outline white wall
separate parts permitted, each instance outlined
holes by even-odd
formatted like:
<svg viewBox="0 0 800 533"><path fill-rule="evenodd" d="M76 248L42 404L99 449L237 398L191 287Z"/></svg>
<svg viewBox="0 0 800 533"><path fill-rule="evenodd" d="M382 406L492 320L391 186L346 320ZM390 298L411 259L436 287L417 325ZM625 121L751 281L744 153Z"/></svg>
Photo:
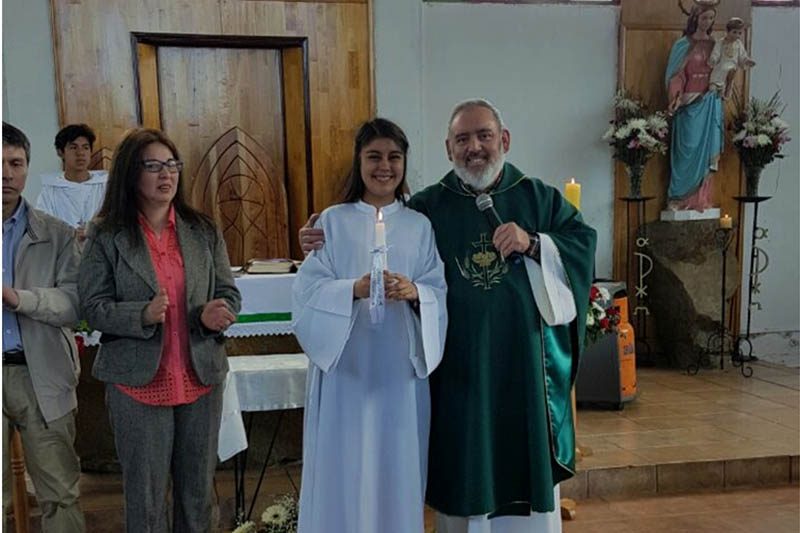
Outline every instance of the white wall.
<svg viewBox="0 0 800 533"><path fill-rule="evenodd" d="M3 18L2 24L3 32L2 104L3 120L16 126L26 133L31 143L31 162L24 196L34 203L41 189L40 175L61 169L61 160L57 157L53 143L59 128L56 104L55 81L49 0L4 0L2 4Z"/></svg>
<svg viewBox="0 0 800 533"><path fill-rule="evenodd" d="M419 1L375 0L376 83L379 114L394 119L407 130L412 146L409 177L413 191L436 182L450 167L444 148L447 122L454 103L470 97L486 97L498 106L513 136L508 159L525 172L562 189L565 178L575 176L582 184L584 217L599 231L597 270L599 276L611 275L613 193L612 166L607 145L599 140L611 115L611 98L616 88L617 8L603 6L461 4L423 3Z"/></svg>
<svg viewBox="0 0 800 533"><path fill-rule="evenodd" d="M758 226L768 228L768 237L756 244L769 255L769 267L759 276L760 294L753 297L762 304L762 310L752 309L752 331L764 334L754 339L755 352L768 358L773 354L793 354L795 365L800 364L798 345L800 338L800 199L800 8L779 8L757 7L753 9L753 28L752 57L758 63L751 73L750 91L752 96L768 100L778 89L786 106L784 117L792 126L791 141L784 148L785 158L766 167L762 176L759 194L774 197L759 206ZM748 210L746 222L748 240L745 257L750 258L749 229L752 223L752 211ZM742 304L742 331L746 325L746 296ZM747 267L743 275L743 287L747 287Z"/></svg>

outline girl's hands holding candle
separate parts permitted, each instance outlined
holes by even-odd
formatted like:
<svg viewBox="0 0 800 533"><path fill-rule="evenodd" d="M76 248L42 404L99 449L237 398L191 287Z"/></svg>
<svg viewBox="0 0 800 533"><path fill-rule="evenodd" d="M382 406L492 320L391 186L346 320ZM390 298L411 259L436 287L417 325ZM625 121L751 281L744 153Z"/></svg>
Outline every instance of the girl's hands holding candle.
<svg viewBox="0 0 800 533"><path fill-rule="evenodd" d="M400 274L384 271L384 285L386 288L385 297L390 300L404 300L413 301L418 299L418 292L416 286L406 277ZM367 273L356 281L353 286L353 295L355 299L369 298L370 294L370 290L371 274Z"/></svg>
<svg viewBox="0 0 800 533"><path fill-rule="evenodd" d="M367 273L356 281L353 286L353 295L355 299L369 298L370 292L371 274Z"/></svg>
<svg viewBox="0 0 800 533"><path fill-rule="evenodd" d="M384 271L384 282L386 289L385 295L388 300L401 300L414 301L418 299L418 292L415 284L406 277L401 274Z"/></svg>

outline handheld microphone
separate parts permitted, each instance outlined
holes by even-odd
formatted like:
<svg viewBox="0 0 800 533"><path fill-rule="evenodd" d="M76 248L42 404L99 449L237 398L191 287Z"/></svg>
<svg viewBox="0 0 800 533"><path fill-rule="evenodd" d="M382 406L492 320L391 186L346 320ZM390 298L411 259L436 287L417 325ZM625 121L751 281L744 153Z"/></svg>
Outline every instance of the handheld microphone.
<svg viewBox="0 0 800 533"><path fill-rule="evenodd" d="M489 194L481 193L476 197L475 202L477 207L480 212L484 213L493 231L497 229L503 222L496 210L495 211L493 200ZM522 258L521 254L515 251L509 255L508 259L515 264L521 262Z"/></svg>

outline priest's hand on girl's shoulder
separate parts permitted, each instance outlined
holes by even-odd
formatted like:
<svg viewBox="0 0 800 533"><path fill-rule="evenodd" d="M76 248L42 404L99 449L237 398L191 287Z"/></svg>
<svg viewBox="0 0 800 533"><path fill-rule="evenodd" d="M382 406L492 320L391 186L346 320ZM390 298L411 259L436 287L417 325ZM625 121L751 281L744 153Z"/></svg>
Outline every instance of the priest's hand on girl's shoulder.
<svg viewBox="0 0 800 533"><path fill-rule="evenodd" d="M404 300L413 301L418 299L418 293L416 285L403 275L389 272L384 272L384 281L386 289L385 295L388 300Z"/></svg>
<svg viewBox="0 0 800 533"><path fill-rule="evenodd" d="M369 298L370 293L370 289L371 275L367 273L356 281L353 286L353 293L354 299Z"/></svg>
<svg viewBox="0 0 800 533"><path fill-rule="evenodd" d="M299 243L304 254L307 254L314 250L318 250L322 248L325 239L323 230L320 228L315 228L314 225L320 216L316 213L313 213L306 223L300 229L298 233Z"/></svg>

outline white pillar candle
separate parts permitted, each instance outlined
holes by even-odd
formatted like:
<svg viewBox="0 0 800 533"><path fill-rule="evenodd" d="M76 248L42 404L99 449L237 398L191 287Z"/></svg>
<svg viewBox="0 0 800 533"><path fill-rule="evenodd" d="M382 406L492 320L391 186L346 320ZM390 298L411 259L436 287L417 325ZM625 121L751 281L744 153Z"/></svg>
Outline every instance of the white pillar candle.
<svg viewBox="0 0 800 533"><path fill-rule="evenodd" d="M383 220L383 216L381 211L379 208L377 221L375 227L375 248L386 246L386 231L385 224Z"/></svg>

